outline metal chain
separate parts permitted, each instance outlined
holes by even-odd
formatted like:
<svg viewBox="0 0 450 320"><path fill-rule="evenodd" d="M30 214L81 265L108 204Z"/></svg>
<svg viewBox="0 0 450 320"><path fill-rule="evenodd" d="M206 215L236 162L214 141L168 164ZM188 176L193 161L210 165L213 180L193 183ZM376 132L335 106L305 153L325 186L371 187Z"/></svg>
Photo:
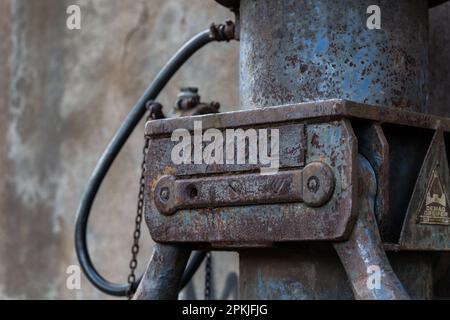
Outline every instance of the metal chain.
<svg viewBox="0 0 450 320"><path fill-rule="evenodd" d="M139 242L141 234L141 226L143 218L144 206L145 179L146 165L146 156L148 152L149 144L149 139L145 137L145 142L143 150L143 159L141 165L141 171L139 191L138 197L137 210L135 221L135 228L133 234L133 244L131 248L131 252L132 256L129 264L130 272L128 278L128 283L130 286L127 296L129 300L132 298L135 292L136 284L136 276L135 272L138 265L137 257L140 249ZM151 120L151 114L147 117L146 121Z"/></svg>
<svg viewBox="0 0 450 320"><path fill-rule="evenodd" d="M211 287L212 267L212 257L211 252L208 252L206 257L205 270L205 281L204 296L205 300L211 300Z"/></svg>

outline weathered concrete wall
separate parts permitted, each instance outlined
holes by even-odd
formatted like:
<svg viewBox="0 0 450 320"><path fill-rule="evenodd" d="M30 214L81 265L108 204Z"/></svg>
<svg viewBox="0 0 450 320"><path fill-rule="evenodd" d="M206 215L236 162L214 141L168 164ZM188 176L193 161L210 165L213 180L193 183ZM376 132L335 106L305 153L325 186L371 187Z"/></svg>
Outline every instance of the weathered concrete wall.
<svg viewBox="0 0 450 320"><path fill-rule="evenodd" d="M0 298L105 298L83 278L81 291L66 290L66 267L77 262L74 252L73 241L75 212L84 186L100 155L122 120L158 70L175 50L196 33L209 27L211 22L222 22L233 17L229 12L212 1L148 0L39 0L0 0L0 144ZM103 186L93 210L89 237L92 256L101 273L115 282L126 282L134 222L143 139L142 124L124 149ZM238 55L237 44L211 44L192 59L175 78L160 99L170 109L181 86L200 86L203 99L220 101L225 106L237 105L237 63ZM80 31L69 31L66 27L66 7L72 4L80 4L82 13L82 27ZM143 225L144 233L140 267L145 266L151 250L147 228ZM228 273L221 271L221 280ZM204 292L197 292L197 296L202 297ZM214 259L223 259L221 255Z"/></svg>
<svg viewBox="0 0 450 320"><path fill-rule="evenodd" d="M65 286L67 266L77 263L73 247L73 228L76 208L84 185L102 151L128 111L167 58L189 37L209 26L212 21L221 22L232 17L229 12L209 0L0 0L0 299L21 298L107 298L98 292L83 278L81 291L68 291ZM117 282L125 282L127 274L143 140L141 125L124 149L103 186L93 210L89 239L94 262L107 278ZM160 99L167 106L171 106L180 86L199 86L204 99L221 101L224 106L236 106L238 101L238 44L212 44L196 55L173 80ZM432 10L431 38L433 50L430 60L432 67L431 82L437 88L431 92L431 104L437 109L444 103L450 108L449 94L450 40L447 31L450 20L450 4ZM224 279L236 283L235 275L228 272L237 269L236 256L219 253L214 255L216 297L221 298ZM66 27L66 7L71 4L80 4L82 11L82 30L69 32ZM202 298L203 271L195 278L199 286L187 290L188 297ZM151 250L150 244L142 250L140 267L145 266ZM142 243L151 244L148 235L144 232Z"/></svg>

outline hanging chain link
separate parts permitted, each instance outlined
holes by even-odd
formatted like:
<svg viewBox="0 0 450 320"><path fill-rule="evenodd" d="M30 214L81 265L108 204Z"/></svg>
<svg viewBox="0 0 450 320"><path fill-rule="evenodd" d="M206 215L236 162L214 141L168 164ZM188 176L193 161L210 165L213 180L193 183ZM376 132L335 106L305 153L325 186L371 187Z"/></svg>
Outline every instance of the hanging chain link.
<svg viewBox="0 0 450 320"><path fill-rule="evenodd" d="M132 298L137 287L136 271L138 264L137 258L140 250L139 242L141 234L141 227L144 214L145 174L147 169L146 166L146 157L148 152L150 140L146 137L144 147L142 153L143 159L141 165L141 172L137 208L135 223L135 228L133 234L133 244L131 248L131 252L132 256L129 263L130 272L128 278L129 290L127 294L128 299ZM212 266L212 258L211 251L207 253L205 268L205 292L204 290L205 300L211 300L211 288ZM147 109L149 113L145 121L164 118L162 111L162 105L151 101L147 103Z"/></svg>
<svg viewBox="0 0 450 320"><path fill-rule="evenodd" d="M135 272L138 265L137 257L140 250L139 242L141 234L141 227L143 218L144 206L145 179L146 167L146 157L148 152L149 146L149 139L145 137L145 142L143 150L143 159L141 165L141 174L139 182L140 182L138 198L137 209L135 221L135 228L133 234L133 244L131 248L131 252L132 256L129 264L130 272L128 278L129 290L127 295L128 299L132 298L135 292L137 285L136 281L136 276ZM149 114L146 119L147 122L155 117L154 113L150 109L153 102L149 102L147 105L147 109L149 109Z"/></svg>
<svg viewBox="0 0 450 320"><path fill-rule="evenodd" d="M205 271L205 281L204 296L205 300L211 300L211 287L212 267L212 256L211 252L208 252L206 256Z"/></svg>

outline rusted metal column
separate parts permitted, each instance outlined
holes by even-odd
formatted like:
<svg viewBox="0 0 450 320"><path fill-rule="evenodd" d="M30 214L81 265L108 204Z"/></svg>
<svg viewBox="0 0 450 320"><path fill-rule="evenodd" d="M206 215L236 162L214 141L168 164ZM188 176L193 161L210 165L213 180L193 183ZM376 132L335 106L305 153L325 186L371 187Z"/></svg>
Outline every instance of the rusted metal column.
<svg viewBox="0 0 450 320"><path fill-rule="evenodd" d="M428 108L428 2L424 0L411 1L405 0L390 1L328 0L240 0L240 22L241 60L240 93L241 105L248 109L338 98L382 106L396 107L426 113ZM324 245L312 245L299 254L298 250L276 251L240 252L240 293L242 299L351 299L351 290L338 257ZM404 260L401 254L392 253L388 256L394 261L393 267L412 298L430 298L430 268L412 264L410 259ZM368 6L378 4L382 10L382 30L369 30L366 25ZM418 275L414 278L401 272L406 265Z"/></svg>
<svg viewBox="0 0 450 320"><path fill-rule="evenodd" d="M428 2L424 0L411 1L407 0L384 0L372 1L350 0L277 0L242 0L240 4L241 78L241 105L249 108L339 98L376 105L400 107L423 112L427 111L428 81ZM381 30L371 30L367 29L368 7L375 4L381 8Z"/></svg>

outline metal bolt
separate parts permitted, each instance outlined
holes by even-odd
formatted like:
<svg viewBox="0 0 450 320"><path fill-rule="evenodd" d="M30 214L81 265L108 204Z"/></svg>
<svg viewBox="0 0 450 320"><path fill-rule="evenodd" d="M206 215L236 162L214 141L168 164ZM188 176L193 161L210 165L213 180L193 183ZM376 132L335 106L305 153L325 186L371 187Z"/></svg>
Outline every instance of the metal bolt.
<svg viewBox="0 0 450 320"><path fill-rule="evenodd" d="M327 164L319 162L313 162L305 167L302 172L303 180L303 193L302 197L305 204L311 207L320 207L327 203L331 198L334 190L335 184L335 179L333 171Z"/></svg>
<svg viewBox="0 0 450 320"><path fill-rule="evenodd" d="M195 108L200 102L201 98L198 92L199 92L198 88L192 87L188 87L186 88L181 88L180 92L178 95L176 105L176 109L182 110L186 111Z"/></svg>
<svg viewBox="0 0 450 320"><path fill-rule="evenodd" d="M316 176L313 176L309 178L307 183L308 189L311 192L316 194L319 189L320 185L320 181L319 180Z"/></svg>
<svg viewBox="0 0 450 320"><path fill-rule="evenodd" d="M166 187L165 187L161 189L160 193L160 197L161 201L166 202L169 200L170 196L170 190Z"/></svg>

